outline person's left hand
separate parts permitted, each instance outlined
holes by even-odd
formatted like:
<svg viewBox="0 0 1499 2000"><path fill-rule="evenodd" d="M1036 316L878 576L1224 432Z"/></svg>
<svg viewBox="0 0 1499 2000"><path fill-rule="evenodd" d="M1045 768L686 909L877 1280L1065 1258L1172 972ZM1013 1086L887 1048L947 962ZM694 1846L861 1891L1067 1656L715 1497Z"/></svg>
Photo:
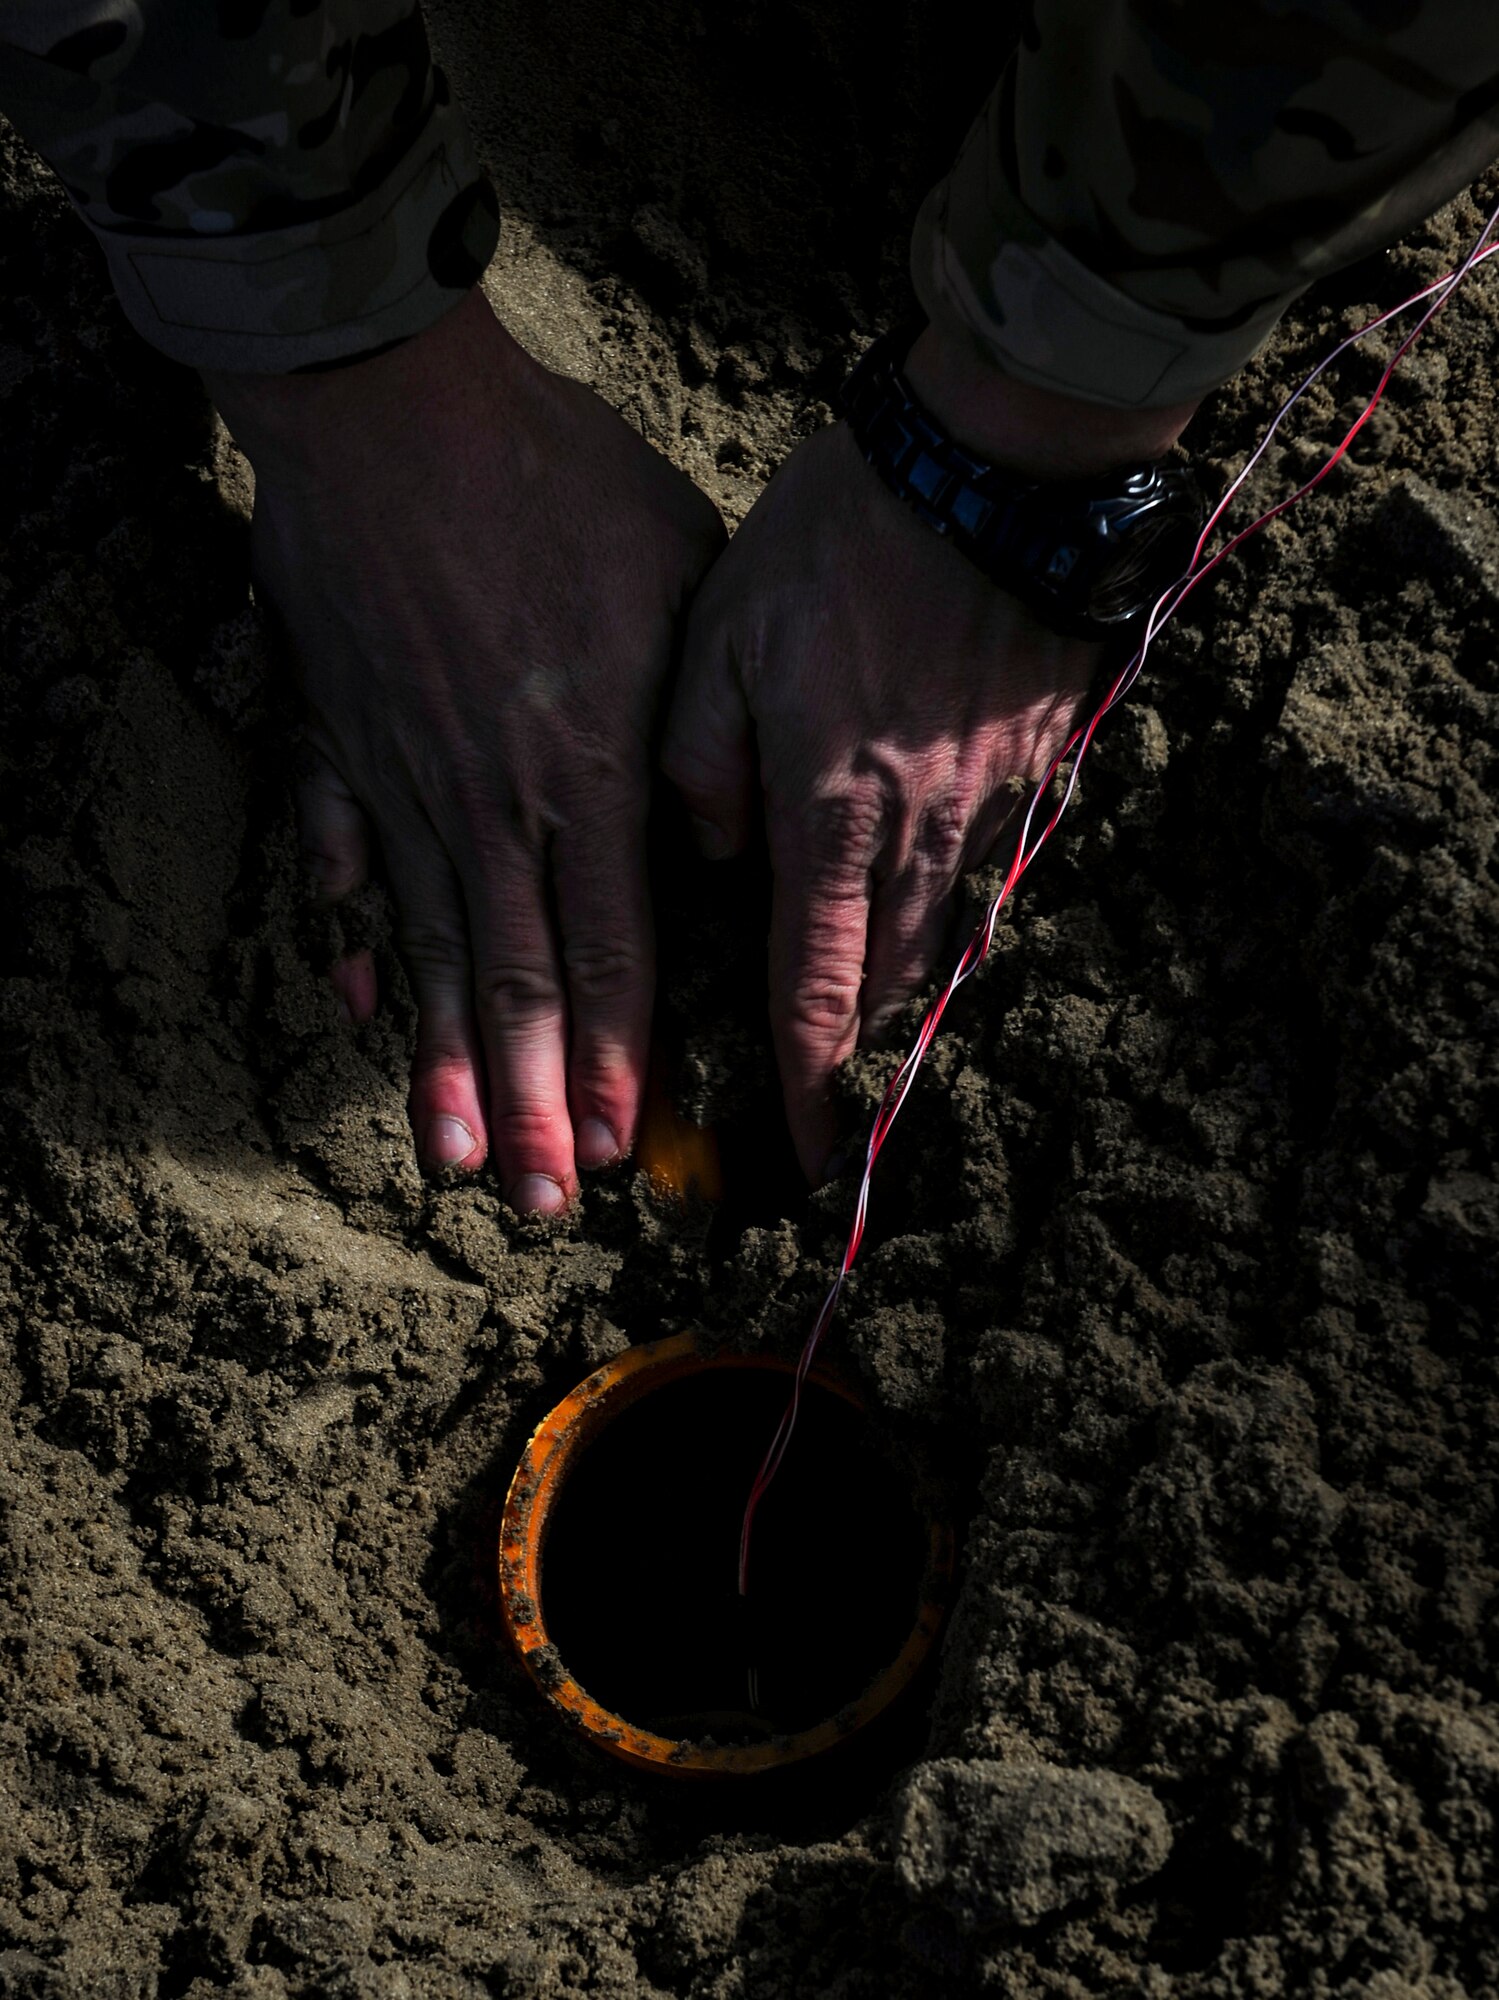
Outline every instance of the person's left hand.
<svg viewBox="0 0 1499 2000"><path fill-rule="evenodd" d="M1014 780L1039 775L1064 740L1100 657L1098 645L1050 632L890 494L840 423L805 441L780 470L705 581L692 609L680 682L669 718L663 765L692 810L705 854L737 853L751 836L758 779L774 876L770 953L771 1016L791 1132L808 1178L824 1179L837 1135L829 1099L831 1072L859 1043L871 1041L923 979L944 936L959 875L985 860L1014 802ZM919 394L972 445L1036 478L1085 475L1166 450L1191 409L1116 413L1028 388L944 352L929 328L906 365Z"/></svg>
<svg viewBox="0 0 1499 2000"><path fill-rule="evenodd" d="M1012 803L1010 780L1043 766L1089 682L1097 648L1048 633L886 492L841 425L807 440L781 470L707 578L691 616L683 675L669 720L665 767L700 823L699 840L708 855L736 853L750 837L757 775L774 875L770 953L771 1020L793 1139L808 1179L822 1180L837 1135L827 1093L831 1073L859 1042L872 1039L926 974L943 934L959 874L984 860Z"/></svg>

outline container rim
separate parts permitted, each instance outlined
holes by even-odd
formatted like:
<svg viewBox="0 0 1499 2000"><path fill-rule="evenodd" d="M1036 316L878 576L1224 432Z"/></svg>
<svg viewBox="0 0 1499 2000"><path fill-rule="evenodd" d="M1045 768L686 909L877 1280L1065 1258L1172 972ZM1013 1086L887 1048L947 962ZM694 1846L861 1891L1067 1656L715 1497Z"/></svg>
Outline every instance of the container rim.
<svg viewBox="0 0 1499 2000"><path fill-rule="evenodd" d="M917 1617L899 1653L852 1703L811 1728L751 1745L704 1745L643 1730L595 1701L570 1675L551 1643L542 1613L540 1582L542 1548L553 1503L572 1465L601 1430L642 1397L687 1375L728 1368L769 1370L791 1377L795 1364L776 1355L705 1348L697 1331L691 1330L626 1349L586 1377L542 1418L526 1444L508 1491L500 1526L498 1556L500 1609L506 1632L527 1674L551 1707L600 1750L631 1766L681 1778L748 1777L798 1763L843 1745L883 1713L914 1679L941 1629L954 1565L954 1536L948 1522L930 1518ZM851 1386L829 1370L815 1366L809 1378L861 1411L866 1404Z"/></svg>

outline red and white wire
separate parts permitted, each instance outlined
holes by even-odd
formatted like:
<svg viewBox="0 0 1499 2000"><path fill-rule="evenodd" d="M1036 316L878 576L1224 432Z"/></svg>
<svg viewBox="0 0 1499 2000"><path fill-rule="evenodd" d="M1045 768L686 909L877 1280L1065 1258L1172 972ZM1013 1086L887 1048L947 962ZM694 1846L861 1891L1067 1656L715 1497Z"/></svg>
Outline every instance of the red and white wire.
<svg viewBox="0 0 1499 2000"><path fill-rule="evenodd" d="M913 1045L888 1085L870 1132L853 1215L842 1259L798 1359L790 1399L756 1476L743 1515L739 1545L739 1593L747 1591L749 1554L755 1514L783 1459L798 1417L802 1392L815 1355L831 1323L865 1233L874 1164L914 1082L952 996L989 954L1001 909L1057 825L1073 796L1082 764L1102 720L1135 684L1154 639L1195 589L1239 547L1320 485L1347 453L1353 441L1378 406L1401 359L1471 271L1499 251L1499 242L1492 241L1499 221L1497 206L1461 265L1348 335L1323 358L1279 409L1255 449L1217 503L1202 530L1187 570L1162 594L1149 615L1139 644L1087 722L1077 727L1053 759L1032 793L1009 870L946 984L924 1018ZM1432 302L1393 352L1363 409L1316 472L1288 496L1267 509L1205 559L1206 543L1293 409L1329 368L1364 338L1427 299ZM1042 802L1069 756L1073 758L1060 799L1034 840L1031 831Z"/></svg>

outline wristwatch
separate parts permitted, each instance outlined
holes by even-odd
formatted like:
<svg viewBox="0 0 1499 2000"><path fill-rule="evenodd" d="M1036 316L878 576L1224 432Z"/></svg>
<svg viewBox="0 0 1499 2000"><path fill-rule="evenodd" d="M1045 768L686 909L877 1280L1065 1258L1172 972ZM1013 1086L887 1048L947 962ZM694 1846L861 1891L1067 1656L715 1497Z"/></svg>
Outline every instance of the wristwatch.
<svg viewBox="0 0 1499 2000"><path fill-rule="evenodd" d="M1021 599L1046 625L1061 633L1092 638L1113 637L1146 612L1189 565L1205 515L1201 493L1189 469L1174 462L1138 463L1092 480L1040 483L991 463L952 438L918 399L901 369L921 326L907 324L879 337L860 359L844 387L839 408L864 456L889 490L1001 587Z"/></svg>

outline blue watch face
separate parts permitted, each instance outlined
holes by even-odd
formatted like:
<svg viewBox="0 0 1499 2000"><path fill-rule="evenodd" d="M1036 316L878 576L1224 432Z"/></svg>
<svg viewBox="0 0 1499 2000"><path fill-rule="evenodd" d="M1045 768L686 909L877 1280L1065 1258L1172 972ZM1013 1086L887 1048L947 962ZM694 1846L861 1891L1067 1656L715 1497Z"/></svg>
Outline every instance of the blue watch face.
<svg viewBox="0 0 1499 2000"><path fill-rule="evenodd" d="M877 340L857 365L845 389L841 409L866 460L889 489L1000 586L1018 595L1057 630L1102 637L1146 613L1189 564L1204 511L1196 483L1184 466L1151 464L1125 468L1096 483L1042 486L987 462L950 437L918 400L900 369L915 332L905 328Z"/></svg>

